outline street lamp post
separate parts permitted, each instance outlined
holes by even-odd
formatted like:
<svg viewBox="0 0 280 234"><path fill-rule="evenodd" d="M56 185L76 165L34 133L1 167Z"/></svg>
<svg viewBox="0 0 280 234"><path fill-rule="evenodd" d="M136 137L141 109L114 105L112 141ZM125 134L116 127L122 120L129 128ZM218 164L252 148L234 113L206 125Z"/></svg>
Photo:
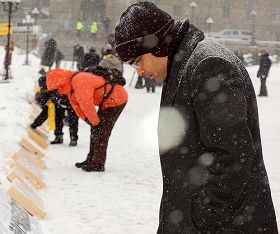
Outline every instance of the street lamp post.
<svg viewBox="0 0 280 234"><path fill-rule="evenodd" d="M208 26L208 37L210 37L211 29L212 24L215 22L213 20L210 16L206 21L206 22Z"/></svg>
<svg viewBox="0 0 280 234"><path fill-rule="evenodd" d="M10 44L11 34L10 36L11 30L11 17L12 13L16 11L18 8L18 6L21 1L22 0L0 0L0 1L2 4L4 11L8 12L8 26L7 41L7 45L6 43L7 48L5 60L5 71L4 80L8 80L9 79L9 75L10 53Z"/></svg>
<svg viewBox="0 0 280 234"><path fill-rule="evenodd" d="M255 26L255 22L257 14L255 10L254 10L252 11L251 11L250 15L252 19L252 34L251 38L250 45L256 45L256 39Z"/></svg>
<svg viewBox="0 0 280 234"><path fill-rule="evenodd" d="M33 18L34 16L34 25L37 25L38 15L39 17L40 12L36 6L32 11L32 13L31 11Z"/></svg>
<svg viewBox="0 0 280 234"><path fill-rule="evenodd" d="M191 7L191 18L194 23L194 13L195 9L197 6L196 2L194 1L192 1L189 6Z"/></svg>
<svg viewBox="0 0 280 234"><path fill-rule="evenodd" d="M34 20L30 15L26 15L26 19L23 19L23 23L26 24L26 31L27 29L26 34L26 59L24 64L22 65L29 65L28 54L29 56L29 34L30 28L33 24Z"/></svg>

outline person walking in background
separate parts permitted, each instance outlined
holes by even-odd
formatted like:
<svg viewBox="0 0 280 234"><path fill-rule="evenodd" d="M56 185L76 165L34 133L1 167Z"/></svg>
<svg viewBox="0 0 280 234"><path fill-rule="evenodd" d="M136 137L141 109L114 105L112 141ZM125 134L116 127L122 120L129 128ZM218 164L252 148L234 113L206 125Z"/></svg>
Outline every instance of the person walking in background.
<svg viewBox="0 0 280 234"><path fill-rule="evenodd" d="M55 60L56 68L60 68L61 62L64 58L64 57L63 53L59 50L56 51Z"/></svg>
<svg viewBox="0 0 280 234"><path fill-rule="evenodd" d="M265 50L261 50L259 56L260 54L260 58L259 69L257 73L257 77L260 78L261 84L260 91L258 96L268 96L268 94L266 84L266 80L268 76L270 68L272 63L269 57L269 53Z"/></svg>
<svg viewBox="0 0 280 234"><path fill-rule="evenodd" d="M123 64L121 60L114 54L112 47L110 44L106 44L104 48L103 49L103 55L102 59L100 63L100 66L111 69L116 69L121 72L122 75L123 73Z"/></svg>
<svg viewBox="0 0 280 234"><path fill-rule="evenodd" d="M121 16L115 29L116 51L121 59L136 68L139 75L144 75L159 83L163 83L158 129L158 139L163 181L163 193L161 202L158 234L202 234L233 233L238 234L255 233L278 234L277 225L271 193L263 158L256 97L250 77L244 65L233 53L220 44L210 38L206 38L203 32L186 19L177 22L167 13L158 8L154 3L145 1L131 5Z"/></svg>
<svg viewBox="0 0 280 234"><path fill-rule="evenodd" d="M90 26L90 35L92 39L96 39L96 34L98 30L97 24L96 20L95 22L94 20Z"/></svg>
<svg viewBox="0 0 280 234"><path fill-rule="evenodd" d="M78 22L77 20L76 27L76 33L78 34L76 34L78 38L80 38L82 33L82 31L84 27L83 23L79 20Z"/></svg>
<svg viewBox="0 0 280 234"><path fill-rule="evenodd" d="M100 57L96 52L95 48L92 47L89 52L85 54L83 61L83 70L88 67L93 66L98 66L98 65L100 61Z"/></svg>
<svg viewBox="0 0 280 234"><path fill-rule="evenodd" d="M135 85L135 89L143 89L145 87L144 82L145 76L141 75L138 75L136 84Z"/></svg>
<svg viewBox="0 0 280 234"><path fill-rule="evenodd" d="M154 81L149 78L145 76L144 75L145 85L146 89L149 94L150 90L152 93L155 93L155 89L156 85L155 81Z"/></svg>
<svg viewBox="0 0 280 234"><path fill-rule="evenodd" d="M47 84L48 90L58 89L58 93L68 95L71 104L77 115L91 126L90 150L85 161L80 163L76 163L76 167L81 168L85 171L90 172L96 171L102 173L105 169L105 165L108 142L113 128L117 120L124 108L128 99L128 95L123 86L125 85L125 80L117 69L107 69L99 66L97 67L90 67L84 72L77 72L68 70L56 69L47 73ZM100 106L97 113L94 106Z"/></svg>
<svg viewBox="0 0 280 234"><path fill-rule="evenodd" d="M48 67L50 69L52 66L55 60L56 53L57 49L57 45L56 41L52 38L48 40L44 43L44 51L42 55L41 61L41 65L44 66Z"/></svg>
<svg viewBox="0 0 280 234"><path fill-rule="evenodd" d="M84 49L80 44L76 44L74 47L73 54L73 62L77 62L77 68L79 71L83 70L83 64L84 58L85 52L84 54Z"/></svg>

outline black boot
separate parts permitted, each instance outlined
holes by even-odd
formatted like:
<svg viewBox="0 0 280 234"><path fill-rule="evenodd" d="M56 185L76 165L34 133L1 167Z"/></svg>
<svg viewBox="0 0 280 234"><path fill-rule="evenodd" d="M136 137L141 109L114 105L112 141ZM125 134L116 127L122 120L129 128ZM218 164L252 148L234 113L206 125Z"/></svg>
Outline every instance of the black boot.
<svg viewBox="0 0 280 234"><path fill-rule="evenodd" d="M82 170L86 171L87 172L104 172L105 170L105 169L104 165L94 164L85 164L87 163L84 164L81 166Z"/></svg>
<svg viewBox="0 0 280 234"><path fill-rule="evenodd" d="M38 126L34 123L33 123L29 126L33 129L36 129L37 127Z"/></svg>
<svg viewBox="0 0 280 234"><path fill-rule="evenodd" d="M56 136L54 140L49 143L53 144L62 144L63 142L63 135L56 135Z"/></svg>
<svg viewBox="0 0 280 234"><path fill-rule="evenodd" d="M82 166L87 164L87 160L84 160L86 161L76 163L75 165L77 168L81 168Z"/></svg>
<svg viewBox="0 0 280 234"><path fill-rule="evenodd" d="M69 145L70 146L77 146L77 140L75 139L71 139Z"/></svg>

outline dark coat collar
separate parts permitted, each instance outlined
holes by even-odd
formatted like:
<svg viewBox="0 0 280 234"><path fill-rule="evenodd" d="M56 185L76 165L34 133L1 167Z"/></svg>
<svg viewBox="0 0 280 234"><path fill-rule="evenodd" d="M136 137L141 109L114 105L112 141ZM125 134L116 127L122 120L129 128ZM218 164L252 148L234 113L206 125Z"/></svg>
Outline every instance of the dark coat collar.
<svg viewBox="0 0 280 234"><path fill-rule="evenodd" d="M164 82L161 101L161 106L172 106L174 102L174 99L178 91L179 86L182 78L182 74L192 53L196 47L198 43L204 39L204 33L199 29L193 25L189 24L188 20L184 20L176 23L175 30L174 39L173 45L170 50L170 54L168 58L168 74L165 82Z"/></svg>

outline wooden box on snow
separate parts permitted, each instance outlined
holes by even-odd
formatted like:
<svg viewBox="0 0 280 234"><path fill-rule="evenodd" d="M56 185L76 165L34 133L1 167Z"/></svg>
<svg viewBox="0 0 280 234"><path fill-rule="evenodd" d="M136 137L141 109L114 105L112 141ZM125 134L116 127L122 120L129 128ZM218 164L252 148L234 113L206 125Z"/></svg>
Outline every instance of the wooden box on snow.
<svg viewBox="0 0 280 234"><path fill-rule="evenodd" d="M24 138L20 141L20 145L24 148L30 152L34 154L38 157L40 158L44 157L44 153L43 152L37 144L33 142L29 139L28 138Z"/></svg>
<svg viewBox="0 0 280 234"><path fill-rule="evenodd" d="M32 103L32 114L33 112L35 116L36 114L36 116L40 114L42 110L39 105L35 104L36 103Z"/></svg>
<svg viewBox="0 0 280 234"><path fill-rule="evenodd" d="M45 139L44 139L37 133L33 130L32 129L28 129L27 132L30 138L40 146L44 149L47 149L48 145L48 144Z"/></svg>
<svg viewBox="0 0 280 234"><path fill-rule="evenodd" d="M46 168L46 165L44 161L28 151L23 148L20 148L12 157L12 158L14 161L10 165L11 167L15 166L15 161L16 161L20 158L23 158L28 160L33 163L36 167L42 170Z"/></svg>
<svg viewBox="0 0 280 234"><path fill-rule="evenodd" d="M35 216L44 217L46 214L43 203L37 195L31 191L23 184L18 180L16 178L11 184L8 189L7 194L14 200L27 210L31 215Z"/></svg>
<svg viewBox="0 0 280 234"><path fill-rule="evenodd" d="M37 128L32 131L34 131L39 134L42 138L47 140L49 135L49 131L48 130L44 130L41 126L39 127L37 127Z"/></svg>
<svg viewBox="0 0 280 234"><path fill-rule="evenodd" d="M43 187L44 186L43 175L42 175L40 170L34 166L31 162L25 159L21 158L20 159L16 161L15 166L16 167L20 169L23 173L26 179L27 179L33 184L35 188L39 189Z"/></svg>
<svg viewBox="0 0 280 234"><path fill-rule="evenodd" d="M17 179L18 180L22 182L27 188L33 192L35 192L35 188L33 184L27 179L26 178L23 171L18 167L16 165L8 174L7 179L11 182Z"/></svg>

